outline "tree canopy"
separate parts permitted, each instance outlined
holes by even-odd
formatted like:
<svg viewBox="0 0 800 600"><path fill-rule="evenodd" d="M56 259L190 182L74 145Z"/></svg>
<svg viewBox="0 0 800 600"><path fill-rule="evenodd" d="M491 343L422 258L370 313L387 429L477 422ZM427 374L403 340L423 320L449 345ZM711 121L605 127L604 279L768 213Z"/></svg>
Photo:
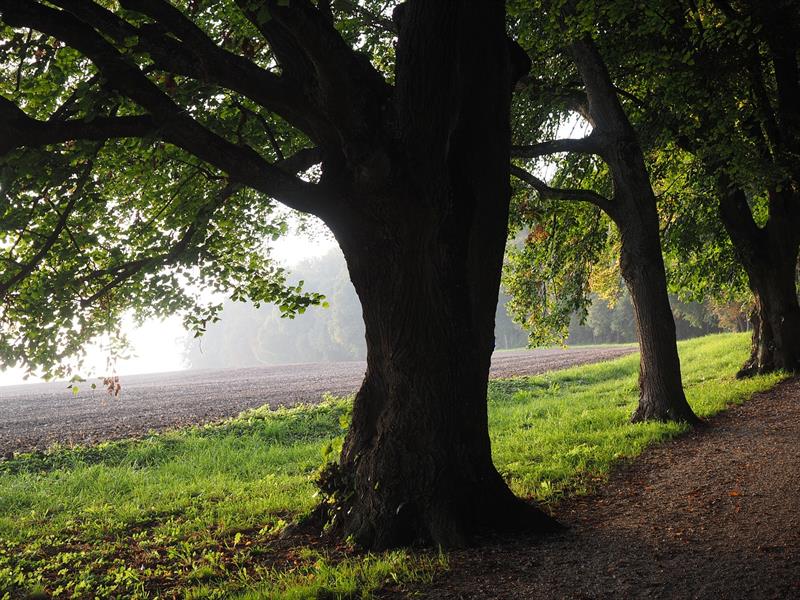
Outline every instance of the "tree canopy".
<svg viewBox="0 0 800 600"><path fill-rule="evenodd" d="M574 4L570 25L590 36L607 66L617 94L641 144L659 209L659 223L670 289L685 299L715 298L718 303L748 304L755 294L755 329L764 321L767 333L754 347L754 359L761 370L792 364L798 317L796 304L797 222L798 201L793 172L797 164L795 103L790 101L798 91L797 61L798 13L792 2L763 3L753 2L643 2L624 0L617 2ZM596 271L600 263L594 230L567 218L558 228L551 215L573 209L556 208L551 199L592 201L590 191L608 195L611 184L606 166L584 153L591 139L553 140L554 128L572 113L587 117L584 91L571 63L556 3L528 4L515 5L531 56L557 67L518 95L526 108L519 113L524 126L514 130L526 146L520 158L531 159L557 152L557 172L551 184L568 188L557 193L538 181L538 202L552 208L530 212L530 193L523 195L518 213L533 233L523 253L512 254L507 277L519 286L514 301L534 328L563 331L570 308L585 306L591 286L588 269L576 266L573 258L581 253L567 240L586 234L585 256ZM526 273L540 273L539 265L555 265L567 283L553 301L537 294L545 286L524 287ZM619 242L613 233L605 238L606 249ZM770 348L785 348L770 358ZM562 247L563 259L552 250ZM755 358L756 348L766 357Z"/></svg>
<svg viewBox="0 0 800 600"><path fill-rule="evenodd" d="M223 290L230 298L277 303L286 315L321 301L321 296L287 284L284 271L269 259L267 243L286 231L286 211L277 211L273 196L302 209L316 195L313 172L301 180L293 173L306 170L316 157L306 137L282 118L294 87L269 70L275 54L256 43L258 17L238 11L232 3L185 3L184 13L164 2L131 2L116 14L101 4L77 1L56 3L61 12L43 4L7 2L2 5L0 117L4 130L0 170L3 276L1 283L3 332L0 343L1 362L64 374L65 360L80 353L87 340L117 327L123 311L133 309L140 319L180 312L189 327L201 332L221 306L204 300L199 289ZM268 97L267 109L257 102Z"/></svg>

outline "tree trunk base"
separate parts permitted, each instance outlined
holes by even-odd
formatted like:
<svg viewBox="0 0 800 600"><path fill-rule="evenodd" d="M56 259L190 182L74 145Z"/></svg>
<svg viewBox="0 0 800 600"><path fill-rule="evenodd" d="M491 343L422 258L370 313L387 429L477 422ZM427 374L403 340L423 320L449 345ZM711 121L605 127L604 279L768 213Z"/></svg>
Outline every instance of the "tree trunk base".
<svg viewBox="0 0 800 600"><path fill-rule="evenodd" d="M684 398L677 402L656 402L645 399L640 400L639 405L631 417L631 422L636 423L648 421L672 422L683 422L693 426L703 423L701 419L695 415Z"/></svg>
<svg viewBox="0 0 800 600"><path fill-rule="evenodd" d="M761 375L770 373L776 370L770 365L763 365L759 366L757 361L749 359L735 375L735 379L746 379Z"/></svg>
<svg viewBox="0 0 800 600"><path fill-rule="evenodd" d="M751 350L749 358L737 373L735 378L742 379L777 372L800 373L800 317L797 310L770 309L770 305L764 301L764 295L756 294L756 306L750 317L752 327Z"/></svg>
<svg viewBox="0 0 800 600"><path fill-rule="evenodd" d="M408 545L433 546L449 549L468 547L480 536L494 533L505 534L544 534L564 529L563 525L534 505L515 496L498 475L496 484L488 484L484 490L468 494L457 495L444 504L414 506L407 504L390 511L375 510L384 502L371 502L368 494L339 491L331 496L329 488L322 490L326 499L301 523L292 530L329 535L334 539L349 538L361 547L379 551ZM366 501L358 501L358 496L367 497Z"/></svg>
<svg viewBox="0 0 800 600"><path fill-rule="evenodd" d="M494 533L505 534L545 534L563 528L557 521L533 505L511 496L493 504L486 502L483 514L463 515L461 511L435 510L401 515L405 527L375 528L376 519L365 520L357 514L344 523L344 532L349 532L360 546L377 550L383 550L412 544L425 546L430 545L446 549L464 548L473 545L480 536ZM379 515L377 522L385 523L387 519Z"/></svg>
<svg viewBox="0 0 800 600"><path fill-rule="evenodd" d="M799 365L793 369L783 369L775 367L774 364L758 364L758 361L751 360L747 361L735 375L736 379L748 379L759 375L763 375L780 372L795 374L800 373L800 365Z"/></svg>

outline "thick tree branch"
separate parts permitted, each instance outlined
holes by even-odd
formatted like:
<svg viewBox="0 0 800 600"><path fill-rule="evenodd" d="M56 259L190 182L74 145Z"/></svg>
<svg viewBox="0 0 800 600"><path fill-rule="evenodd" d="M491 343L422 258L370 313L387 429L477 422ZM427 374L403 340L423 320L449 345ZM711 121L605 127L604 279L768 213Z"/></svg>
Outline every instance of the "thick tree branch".
<svg viewBox="0 0 800 600"><path fill-rule="evenodd" d="M514 158L534 158L562 152L566 152L590 154L599 154L600 147L595 136L590 135L582 138L572 139L569 138L552 140L531 145L519 146L515 145L511 147L511 156Z"/></svg>
<svg viewBox="0 0 800 600"><path fill-rule="evenodd" d="M609 131L613 132L616 137L628 137L634 134L632 128L617 95L617 90L613 83L604 60L601 56L593 40L587 37L575 41L571 45L575 63L586 86L588 102L588 110L594 128L602 133Z"/></svg>
<svg viewBox="0 0 800 600"><path fill-rule="evenodd" d="M521 180L528 184L538 193L541 198L546 199L588 202L598 207L613 218L616 212L614 204L607 198L591 190L581 189L574 189L554 188L549 186L543 181L530 173L524 169L512 164L511 167L511 174Z"/></svg>
<svg viewBox="0 0 800 600"><path fill-rule="evenodd" d="M179 10L164 0L121 0L120 4L125 8L139 12L151 18L160 26L165 27L181 40L180 46L182 51L195 58L196 65L193 76L214 81L224 87L241 93L262 106L271 110L308 133L310 125L306 116L314 111L301 91L289 81L258 66L248 59L221 48ZM152 47L158 38L152 29L142 29L142 45ZM161 42L171 40L166 36L160 36ZM183 65L184 70L192 70L191 65ZM166 61L167 57L160 54L160 60Z"/></svg>
<svg viewBox="0 0 800 600"><path fill-rule="evenodd" d="M740 257L749 263L756 252L758 247L763 241L764 231L760 229L754 219L744 191L734 185L726 175L720 175L717 179L717 185L719 192L719 215L738 252L745 254Z"/></svg>
<svg viewBox="0 0 800 600"><path fill-rule="evenodd" d="M286 77L298 81L309 96L315 98L315 103L354 152L358 152L357 146L360 141L373 139L375 123L382 117L374 110L382 103L375 98L390 98L391 88L366 57L354 51L344 40L327 17L308 0L294 0L286 5L276 0L263 0L256 2L249 0L235 0L245 15L267 40L282 66ZM259 16L261 10L267 10L270 18L265 20Z"/></svg>
<svg viewBox="0 0 800 600"><path fill-rule="evenodd" d="M763 65L757 49L753 48L749 54L747 62L747 70L750 76L751 89L756 103L761 123L764 132L768 138L770 146L774 149L780 148L782 141L782 137L781 130L778 124L773 107L770 101L763 77Z"/></svg>
<svg viewBox="0 0 800 600"><path fill-rule="evenodd" d="M60 6L89 26L99 30L119 44L135 38L137 49L147 53L159 69L187 76L238 92L282 117L292 124L306 131L312 128L307 117L311 108L300 91L282 78L260 67L248 59L220 47L180 11L162 0L126 0L120 3L125 8L139 12L155 20L156 24L147 24L137 28L91 0L53 0L53 4ZM169 31L173 35L165 35L165 30Z"/></svg>
<svg viewBox="0 0 800 600"><path fill-rule="evenodd" d="M18 147L33 147L60 143L71 140L88 140L103 141L111 138L132 137L140 137L154 133L158 128L150 116L99 117L91 120L80 119L61 121L39 121L28 116L13 103L0 96L0 126L4 134L0 141L0 156Z"/></svg>
<svg viewBox="0 0 800 600"><path fill-rule="evenodd" d="M296 174L307 170L316 164L319 164L323 157L320 148L306 148L300 150L294 154L275 163L275 166L279 168L288 174Z"/></svg>
<svg viewBox="0 0 800 600"><path fill-rule="evenodd" d="M48 8L36 2L20 3L10 0L0 0L3 20L11 26L30 27L60 40L88 57L102 73L109 85L147 110L158 127L163 139L228 173L232 179L279 200L291 208L318 215L326 213L326 199L319 187L291 176L266 161L251 148L238 146L211 131L193 119L113 47L88 26L68 13Z"/></svg>

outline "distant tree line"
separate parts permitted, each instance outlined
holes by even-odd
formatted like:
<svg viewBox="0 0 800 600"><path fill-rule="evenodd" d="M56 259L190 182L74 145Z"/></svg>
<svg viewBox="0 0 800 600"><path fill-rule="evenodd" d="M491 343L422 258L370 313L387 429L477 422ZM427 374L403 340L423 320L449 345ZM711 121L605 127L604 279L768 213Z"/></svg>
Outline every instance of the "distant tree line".
<svg viewBox="0 0 800 600"><path fill-rule="evenodd" d="M367 356L361 308L349 278L343 257L337 249L321 257L300 262L293 270L292 279L303 280L305 288L325 295L328 307L311 306L302 317L296 319L282 318L280 310L272 305L255 308L252 304L226 301L219 322L210 325L202 337L196 338L190 335L186 338L185 357L191 368L219 368L294 363L362 360ZM572 314L565 343L570 345L636 342L636 333L632 302L624 289L613 302L594 294L582 323L579 313ZM706 304L696 302L682 303L673 295L670 299L679 340L722 331L744 331L748 324L741 306ZM495 347L499 349L518 348L528 346L528 334L508 316L505 306L511 298L501 289L495 324Z"/></svg>

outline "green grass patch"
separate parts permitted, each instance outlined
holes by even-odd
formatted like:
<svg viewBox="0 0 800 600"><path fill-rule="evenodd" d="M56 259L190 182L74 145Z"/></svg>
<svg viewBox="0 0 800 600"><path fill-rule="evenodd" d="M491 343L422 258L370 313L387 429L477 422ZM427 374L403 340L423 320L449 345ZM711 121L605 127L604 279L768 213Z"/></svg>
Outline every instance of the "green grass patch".
<svg viewBox="0 0 800 600"><path fill-rule="evenodd" d="M0 464L0 598L40 592L59 597L163 597L214 598L239 594L243 598L359 598L385 586L424 580L446 563L446 557L401 552L363 555L341 548L289 547L275 535L285 523L310 510L315 502L312 479L347 424L349 401L331 399L321 405L273 411L259 409L218 425L188 428L143 439L76 448L54 448L46 454L22 455ZM550 502L566 494L585 492L606 478L615 461L636 456L648 444L677 435L684 429L680 425L651 423L632 425L627 421L636 404L638 354L608 362L531 377L491 382L489 406L495 463L517 494ZM679 344L688 398L698 415L709 416L777 383L779 375L736 381L732 375L747 356L748 340L744 335L716 335Z"/></svg>
<svg viewBox="0 0 800 600"><path fill-rule="evenodd" d="M585 493L606 479L614 462L635 457L649 444L676 436L687 429L683 424L653 422L632 424L628 421L638 402L638 365L639 353L616 360L528 377L493 382L489 402L490 426L495 464L517 494L547 502L554 501L566 494ZM770 388L781 379L779 374L736 381L734 374L749 355L749 337L745 334L721 334L680 342L679 347L684 383L689 404L700 417L710 417L730 405L743 402L754 393Z"/></svg>

